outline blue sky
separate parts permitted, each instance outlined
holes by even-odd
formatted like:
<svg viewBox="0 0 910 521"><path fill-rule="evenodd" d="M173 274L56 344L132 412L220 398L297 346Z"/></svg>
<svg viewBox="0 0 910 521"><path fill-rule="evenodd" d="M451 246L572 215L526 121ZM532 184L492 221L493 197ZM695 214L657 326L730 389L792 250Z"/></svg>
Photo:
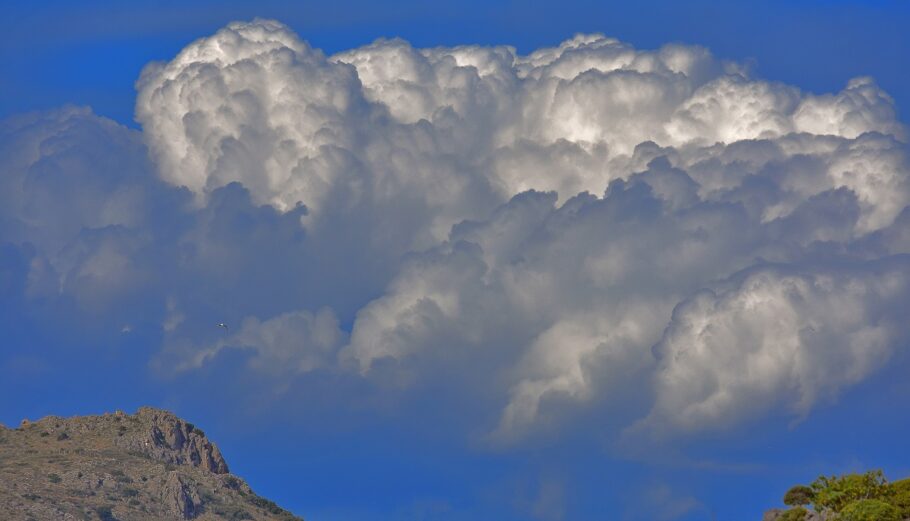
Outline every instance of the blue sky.
<svg viewBox="0 0 910 521"><path fill-rule="evenodd" d="M508 519L757 520L790 485L832 473L881 468L892 478L908 476L910 353L910 171L906 109L910 101L910 6L905 2L390 2L7 2L0 15L0 421L160 405L202 426L255 490L310 520Z"/></svg>
<svg viewBox="0 0 910 521"><path fill-rule="evenodd" d="M171 58L187 43L234 20L269 16L283 21L316 46L330 53L361 45L380 37L401 36L419 47L468 43L513 45L525 52L558 42L578 32L603 32L645 49L676 41L704 45L721 57L743 61L752 60L762 76L821 92L839 89L848 77L871 74L904 107L910 99L910 72L899 65L910 50L904 28L910 19L910 7L899 1L708 2L532 2L464 2L436 4L404 1L376 2L210 2L74 2L64 0L47 2L10 2L5 5L0 59L5 73L0 112L5 115L32 109L53 107L66 102L91 105L98 113L130 125L134 106L133 83L146 62Z"/></svg>

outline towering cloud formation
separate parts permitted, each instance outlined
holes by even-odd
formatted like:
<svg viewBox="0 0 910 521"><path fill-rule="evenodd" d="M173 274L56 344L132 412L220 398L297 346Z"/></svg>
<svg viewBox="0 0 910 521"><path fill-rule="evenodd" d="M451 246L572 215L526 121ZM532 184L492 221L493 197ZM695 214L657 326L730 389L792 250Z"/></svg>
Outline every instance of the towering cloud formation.
<svg viewBox="0 0 910 521"><path fill-rule="evenodd" d="M363 97L355 70L328 63L323 53L308 46L281 24L265 21L252 24L233 24L213 37L199 40L182 51L170 64L147 66L138 83L137 118L142 123L153 152L158 157L163 178L201 194L234 181L242 181L260 202L267 202L285 210L301 200L314 207L327 193L343 165L333 164L332 151L341 156L333 159L344 162L344 152L356 146L358 130L367 126L370 108Z"/></svg>
<svg viewBox="0 0 910 521"><path fill-rule="evenodd" d="M140 309L122 304L141 291L166 339L156 364L186 371L211 363L227 350L240 349L264 385L323 372L327 378L360 378L382 389L417 389L431 381L453 402L481 388L486 402L461 407L494 441L515 441L552 416L557 403L589 412L626 402L637 408L638 422L620 426L662 437L733 426L783 407L798 417L872 374L910 338L901 314L910 300L910 167L906 134L889 97L868 78L852 79L840 93L817 95L751 77L746 67L717 60L704 48L673 45L647 52L599 35L583 35L523 57L510 47L414 48L403 40L382 40L328 57L275 21L236 23L191 44L169 63L148 65L137 84L141 136L83 111L71 109L9 120L0 130L4 173L0 227L29 266L18 272L24 298L103 294L107 300L82 305L117 307L119 321ZM215 315L237 325L228 335L199 325ZM155 165L146 165L143 138ZM75 188L60 196L61 182Z"/></svg>

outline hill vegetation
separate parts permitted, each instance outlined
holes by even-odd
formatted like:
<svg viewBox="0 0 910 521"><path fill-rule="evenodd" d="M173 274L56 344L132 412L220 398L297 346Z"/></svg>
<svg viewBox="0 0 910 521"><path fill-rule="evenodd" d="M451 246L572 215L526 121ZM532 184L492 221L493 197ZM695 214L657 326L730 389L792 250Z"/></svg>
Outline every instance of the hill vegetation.
<svg viewBox="0 0 910 521"><path fill-rule="evenodd" d="M889 482L880 470L860 474L852 473L836 476L822 476L808 485L796 485L789 489L783 497L783 502L789 509L774 509L766 512L763 521L899 521L910 520L910 478Z"/></svg>

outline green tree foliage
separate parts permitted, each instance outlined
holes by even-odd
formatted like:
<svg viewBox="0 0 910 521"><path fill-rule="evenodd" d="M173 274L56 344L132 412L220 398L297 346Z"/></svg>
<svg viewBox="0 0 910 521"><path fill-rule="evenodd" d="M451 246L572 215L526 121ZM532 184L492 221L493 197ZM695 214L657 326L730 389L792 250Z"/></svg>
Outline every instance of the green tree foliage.
<svg viewBox="0 0 910 521"><path fill-rule="evenodd" d="M783 499L784 504L790 506L803 506L812 503L815 493L813 489L804 485L797 485L788 490Z"/></svg>
<svg viewBox="0 0 910 521"><path fill-rule="evenodd" d="M850 503L844 507L837 519L840 521L901 521L902 517L898 508L888 502L878 499L863 499Z"/></svg>
<svg viewBox="0 0 910 521"><path fill-rule="evenodd" d="M892 482L893 495L890 501L893 505L899 509L902 518L910 518L910 478Z"/></svg>
<svg viewBox="0 0 910 521"><path fill-rule="evenodd" d="M808 515L808 511L804 508L800 506L800 507L791 508L782 514L778 519L778 521L804 521Z"/></svg>
<svg viewBox="0 0 910 521"><path fill-rule="evenodd" d="M863 474L847 474L840 476L820 477L812 483L810 487L814 493L812 503L815 510L819 512L828 511L839 513L852 503L862 500L876 499L886 501L893 495L894 490L884 477L883 472L879 470L867 472Z"/></svg>

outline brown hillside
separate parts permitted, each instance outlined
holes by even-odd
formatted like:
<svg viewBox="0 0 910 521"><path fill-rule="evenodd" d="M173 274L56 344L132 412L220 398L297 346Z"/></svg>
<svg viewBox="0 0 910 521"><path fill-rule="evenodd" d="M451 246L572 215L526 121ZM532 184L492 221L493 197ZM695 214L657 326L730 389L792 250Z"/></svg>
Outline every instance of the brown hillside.
<svg viewBox="0 0 910 521"><path fill-rule="evenodd" d="M133 416L122 413L66 418L50 416L35 422L23 421L19 428L9 429L0 425L0 519L9 521L82 520L122 521L169 520L297 520L301 519L254 493L243 480L229 473L228 466L218 449L200 429L166 411L141 407Z"/></svg>

